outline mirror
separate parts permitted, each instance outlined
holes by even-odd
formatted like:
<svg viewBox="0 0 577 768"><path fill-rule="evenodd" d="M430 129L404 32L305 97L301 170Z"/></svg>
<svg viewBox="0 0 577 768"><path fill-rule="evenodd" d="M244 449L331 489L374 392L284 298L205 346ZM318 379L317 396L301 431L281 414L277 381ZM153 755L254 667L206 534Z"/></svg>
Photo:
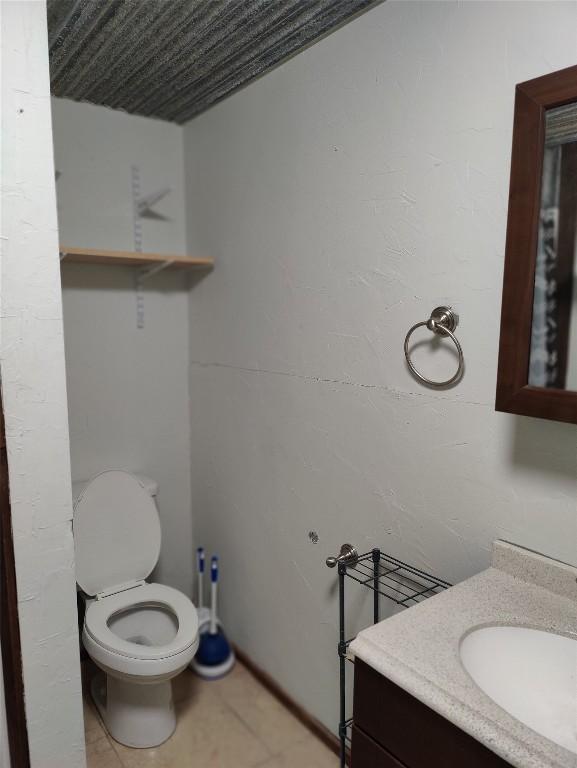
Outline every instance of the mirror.
<svg viewBox="0 0 577 768"><path fill-rule="evenodd" d="M577 261L576 257L577 233L577 103L547 110L545 116L545 134L542 167L538 239L535 270L529 370L528 381L530 386L577 390Z"/></svg>
<svg viewBox="0 0 577 768"><path fill-rule="evenodd" d="M496 401L497 410L573 423L577 423L577 65L518 85L516 89L507 233L503 287Z"/></svg>

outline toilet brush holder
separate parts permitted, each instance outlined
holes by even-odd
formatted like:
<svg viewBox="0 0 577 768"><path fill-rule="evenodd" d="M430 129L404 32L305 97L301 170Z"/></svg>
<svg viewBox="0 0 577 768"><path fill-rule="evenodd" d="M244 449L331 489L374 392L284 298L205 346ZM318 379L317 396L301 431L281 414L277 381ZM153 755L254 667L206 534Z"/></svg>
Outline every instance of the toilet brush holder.
<svg viewBox="0 0 577 768"><path fill-rule="evenodd" d="M227 674L235 664L235 656L231 646L226 637L216 616L217 600L218 568L218 559L214 556L211 561L211 601L210 616L199 623L199 629L200 641L198 650L190 665L193 670L201 677L205 679L217 679Z"/></svg>
<svg viewBox="0 0 577 768"><path fill-rule="evenodd" d="M234 651L226 639L224 635L220 621L217 622L218 630L217 634L211 637L223 638L226 646L222 645L222 641L209 642L212 648L204 646L204 651L201 651L203 644L203 639L209 635L210 631L210 618L199 624L200 645L196 655L190 663L190 668L200 677L209 680L215 680L224 677L233 667L236 661ZM209 657L215 649L224 656L224 660L217 663L210 664L205 662L210 661ZM217 642L220 647L216 649ZM226 655L223 651L227 648Z"/></svg>

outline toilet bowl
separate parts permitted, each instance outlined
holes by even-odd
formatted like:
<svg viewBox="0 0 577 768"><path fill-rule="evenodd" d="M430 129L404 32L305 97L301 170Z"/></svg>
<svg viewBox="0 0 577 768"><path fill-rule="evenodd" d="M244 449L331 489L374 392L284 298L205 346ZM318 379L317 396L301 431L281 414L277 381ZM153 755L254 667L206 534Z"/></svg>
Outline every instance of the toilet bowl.
<svg viewBox="0 0 577 768"><path fill-rule="evenodd" d="M112 470L103 473L82 486L74 505L74 532L77 583L85 598L86 607L82 638L85 649L102 673L93 679L91 694L110 736L124 745L143 748L156 746L170 737L176 725L171 680L188 666L195 654L199 643L197 611L191 601L181 592L168 586L145 582L158 560L160 545L160 525L155 502L141 479L122 471Z"/></svg>

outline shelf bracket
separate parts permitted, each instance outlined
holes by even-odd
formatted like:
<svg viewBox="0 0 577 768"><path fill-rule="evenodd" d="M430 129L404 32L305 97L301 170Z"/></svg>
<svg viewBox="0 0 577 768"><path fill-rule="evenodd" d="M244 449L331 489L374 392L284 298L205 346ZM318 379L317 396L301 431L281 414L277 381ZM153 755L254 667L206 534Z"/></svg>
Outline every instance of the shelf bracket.
<svg viewBox="0 0 577 768"><path fill-rule="evenodd" d="M137 216L141 218L151 217L154 218L165 218L153 210L153 207L171 192L171 187L164 187L145 196L138 195L135 200L136 212Z"/></svg>
<svg viewBox="0 0 577 768"><path fill-rule="evenodd" d="M174 260L167 260L148 268L144 268L139 271L137 278L139 284L141 284L146 280L156 274L171 266L174 262Z"/></svg>

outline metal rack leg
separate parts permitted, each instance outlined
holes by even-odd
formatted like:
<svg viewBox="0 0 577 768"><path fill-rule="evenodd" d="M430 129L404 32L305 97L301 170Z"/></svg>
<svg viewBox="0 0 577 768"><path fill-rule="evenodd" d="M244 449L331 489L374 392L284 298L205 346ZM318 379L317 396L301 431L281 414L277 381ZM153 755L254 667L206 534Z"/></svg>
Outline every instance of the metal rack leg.
<svg viewBox="0 0 577 768"><path fill-rule="evenodd" d="M340 768L345 768L347 755L347 730L353 723L353 719L346 720L346 682L347 642L345 632L345 577L349 577L360 584L373 589L373 621L376 625L380 620L380 595L400 606L406 608L423 600L451 586L448 582L434 577L375 548L360 555L352 544L343 544L339 555L328 557L326 563L328 567L333 568L338 565L339 621L339 641L338 645L340 684L340 706L338 731L340 746ZM402 591L403 579L408 582ZM370 560L374 565L371 573ZM381 569L380 562L387 566Z"/></svg>
<svg viewBox="0 0 577 768"><path fill-rule="evenodd" d="M379 565L381 554L380 549L376 548L372 550L373 570L374 568L373 580L373 620L375 624L379 622L380 618L379 599Z"/></svg>
<svg viewBox="0 0 577 768"><path fill-rule="evenodd" d="M346 762L346 647L345 624L344 582L346 570L346 566L339 562L338 570L339 594L339 644L338 648L340 671L340 717L339 728L340 750L340 768L345 768Z"/></svg>

